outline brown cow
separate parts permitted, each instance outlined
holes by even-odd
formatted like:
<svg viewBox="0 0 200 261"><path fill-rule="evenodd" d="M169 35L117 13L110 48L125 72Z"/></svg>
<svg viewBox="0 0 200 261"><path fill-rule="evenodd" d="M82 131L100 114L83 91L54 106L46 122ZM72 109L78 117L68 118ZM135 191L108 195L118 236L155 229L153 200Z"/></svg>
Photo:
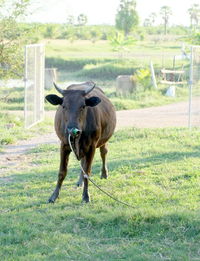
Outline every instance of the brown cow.
<svg viewBox="0 0 200 261"><path fill-rule="evenodd" d="M49 199L49 203L53 203L57 199L62 183L66 176L69 155L71 151L68 141L69 133L72 146L78 160L81 160L82 167L89 176L91 172L91 167L96 148L100 148L100 152L102 160L101 178L107 178L108 174L106 163L106 158L107 150L106 143L113 134L116 124L116 115L114 107L107 97L104 95L103 91L92 82L87 82L80 84L75 84L71 85L65 90L61 89L54 84L55 87L62 97L52 94L45 97L52 105L60 105L57 110L55 117L55 128L57 135L61 141L60 158L60 169L59 169L57 185L53 193ZM77 185L81 185L84 180L84 185L82 198L85 203L90 201L88 190L88 179L84 177L82 172Z"/></svg>

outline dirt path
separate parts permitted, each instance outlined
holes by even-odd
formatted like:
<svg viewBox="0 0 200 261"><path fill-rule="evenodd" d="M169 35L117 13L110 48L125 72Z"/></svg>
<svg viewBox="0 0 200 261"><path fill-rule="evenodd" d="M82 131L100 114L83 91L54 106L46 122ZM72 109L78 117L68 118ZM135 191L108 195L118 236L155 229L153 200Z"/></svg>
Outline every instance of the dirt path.
<svg viewBox="0 0 200 261"><path fill-rule="evenodd" d="M123 111L117 111L117 130L126 127L151 128L176 127L187 127L188 123L188 102L179 102L179 103L156 107L142 109ZM5 146L4 153L0 154L0 174L11 168L17 168L22 161L26 162L28 157L26 153L31 149L41 144L59 143L58 139L54 131L53 133L44 134L43 136L34 137L28 140L22 141L18 141L18 144ZM200 117L199 113L200 105L200 98L195 98L193 102L196 112L194 111L194 116L192 119L194 126L200 126ZM54 117L55 112L50 111L46 112L46 117Z"/></svg>

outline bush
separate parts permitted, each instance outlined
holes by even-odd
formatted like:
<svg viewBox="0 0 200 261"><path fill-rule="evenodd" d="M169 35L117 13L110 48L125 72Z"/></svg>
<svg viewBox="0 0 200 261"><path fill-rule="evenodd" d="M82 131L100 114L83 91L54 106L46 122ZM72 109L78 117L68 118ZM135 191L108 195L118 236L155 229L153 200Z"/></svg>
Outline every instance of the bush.
<svg viewBox="0 0 200 261"><path fill-rule="evenodd" d="M151 76L150 70L147 68L140 68L142 69L138 69L135 73L131 78L132 78L133 82L137 82L140 86L144 88L144 90L149 89L152 87Z"/></svg>
<svg viewBox="0 0 200 261"><path fill-rule="evenodd" d="M45 61L46 67L51 68L57 68L60 70L64 70L72 72L80 70L84 68L84 66L92 64L95 65L99 63L103 63L113 61L113 59L97 59L93 58L89 59L85 58L77 59L71 59L67 60L60 58L47 57Z"/></svg>
<svg viewBox="0 0 200 261"><path fill-rule="evenodd" d="M135 72L137 68L135 68L133 62L122 62L120 63L116 61L112 61L112 62L103 63L93 64L87 64L79 74L79 76L86 76L91 78L102 79L111 79L115 78L120 75L131 75Z"/></svg>

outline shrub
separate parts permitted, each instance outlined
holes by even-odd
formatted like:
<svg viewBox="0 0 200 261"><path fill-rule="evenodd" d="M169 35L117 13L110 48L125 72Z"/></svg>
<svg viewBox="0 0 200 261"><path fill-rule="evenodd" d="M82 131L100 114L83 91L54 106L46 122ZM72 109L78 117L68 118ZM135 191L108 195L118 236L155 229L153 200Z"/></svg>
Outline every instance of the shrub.
<svg viewBox="0 0 200 261"><path fill-rule="evenodd" d="M151 80L151 74L149 69L147 68L140 68L142 69L138 69L136 72L131 78L134 82L136 82L140 85L146 90L146 89L150 89L152 85Z"/></svg>
<svg viewBox="0 0 200 261"><path fill-rule="evenodd" d="M112 62L103 63L93 64L87 64L79 74L81 76L85 76L98 79L111 79L115 78L120 75L131 75L135 72L136 68L135 69L133 63L124 63L122 62L120 63L116 61L112 61Z"/></svg>
<svg viewBox="0 0 200 261"><path fill-rule="evenodd" d="M103 63L113 61L113 59L100 59L90 58L72 59L66 60L61 58L47 57L45 61L46 67L52 68L54 67L59 69L60 70L64 70L73 72L77 70L77 71L83 69L84 67L84 66L92 64L95 65L101 63Z"/></svg>

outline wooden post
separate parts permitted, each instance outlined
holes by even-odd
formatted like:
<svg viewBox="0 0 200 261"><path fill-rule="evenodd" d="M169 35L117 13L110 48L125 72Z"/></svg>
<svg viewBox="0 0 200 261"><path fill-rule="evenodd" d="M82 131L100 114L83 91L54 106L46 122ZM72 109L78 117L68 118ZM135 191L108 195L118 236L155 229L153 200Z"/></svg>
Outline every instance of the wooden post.
<svg viewBox="0 0 200 261"><path fill-rule="evenodd" d="M56 82L57 80L57 68L46 68L45 71L45 89L51 89L53 86L53 82Z"/></svg>

